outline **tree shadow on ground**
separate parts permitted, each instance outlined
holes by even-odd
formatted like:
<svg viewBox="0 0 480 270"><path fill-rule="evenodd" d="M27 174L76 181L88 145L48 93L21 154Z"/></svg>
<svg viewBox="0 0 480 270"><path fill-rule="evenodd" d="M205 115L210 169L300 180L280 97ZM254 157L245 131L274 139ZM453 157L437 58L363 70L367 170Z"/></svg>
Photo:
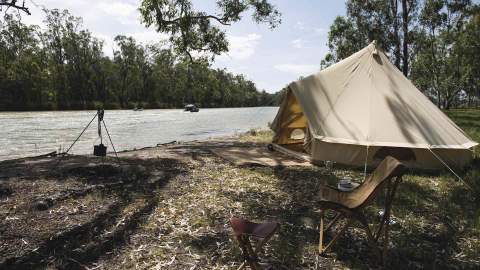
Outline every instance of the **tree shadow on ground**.
<svg viewBox="0 0 480 270"><path fill-rule="evenodd" d="M426 185L417 183L427 174L421 173L417 175L408 175L400 185L394 202L393 211L396 223L391 226L391 234L387 265L388 269L398 269L451 268L474 269L479 266L473 261L459 259L457 255L463 252L456 242L463 237L468 237L468 234L459 228L471 228L479 225L479 218L478 204L472 204L472 199L467 197L465 188L457 186L442 193L436 192ZM320 184L335 184L338 179L334 174L323 170L312 170L301 168L281 168L272 170L278 180L278 189L289 194L291 199L285 202L275 201L268 192L249 192L250 201L245 201L245 197L236 193L224 194L242 202L243 209L248 217L259 220L274 219L282 224L278 237L271 240L271 247L283 266L307 268L318 264L316 250L318 243L318 213L315 208L314 197L320 189ZM366 235L354 224L340 240L333 246L332 255L348 266L354 268L366 268L377 267L376 260L372 255L366 241ZM382 209L384 196L380 195L373 204L365 209L367 216L371 222L379 222L378 211Z"/></svg>
<svg viewBox="0 0 480 270"><path fill-rule="evenodd" d="M299 209L304 209L293 216L293 220L286 214L284 221L293 223L292 228L285 234L286 241L291 242L287 240L293 236L305 247L295 245L291 247L286 255L296 259L296 261L292 261L292 265L298 265L303 263L305 267L313 265L317 262L317 267L327 265L332 263L332 257L336 257L349 267L357 268L370 259L370 255L368 251L365 235L353 229L348 229L335 245L335 252L329 254L325 257L318 256L318 248L319 234L318 230L319 222L319 210L315 204L317 195L323 185L336 186L340 178L347 176L353 176L355 181L359 181L363 180L360 170L355 170L348 172L344 170L337 171L324 169L306 170L300 170L297 168L287 168L283 170L276 170L275 174L279 180L278 184L278 188L292 195L292 201L287 209L285 209L287 213ZM307 235L305 230L299 230L300 226L304 225L305 220L309 220L309 230ZM324 241L330 241L331 235L326 233ZM327 221L333 217L332 213L327 213ZM340 226L345 222L341 221ZM321 263L318 265L317 259Z"/></svg>
<svg viewBox="0 0 480 270"><path fill-rule="evenodd" d="M175 176L184 172L185 164L175 159L166 159L158 158L145 160L145 159L122 158L118 164L116 159L109 158L101 159L82 156L67 156L58 163L58 159L32 159L2 164L7 170L7 175L20 175L33 183L39 178L44 178L62 185L66 178L74 178L86 186L86 192L73 199L77 200L81 197L88 196L93 200L98 196L107 196L115 199L103 211L92 212L90 218L75 226L67 228L62 232L55 231L34 250L17 257L10 257L0 263L0 268L17 269L33 269L53 266L60 269L83 269L89 264L113 250L120 248L127 243L131 235L135 233L139 226L149 215L158 204L158 200L155 195ZM63 197L54 202L62 205L62 200L68 199ZM11 177L6 177L2 182L8 182Z"/></svg>
<svg viewBox="0 0 480 270"><path fill-rule="evenodd" d="M278 167L272 170L274 175L278 180L278 187L281 192L285 192L289 194L289 199L284 201L279 201L275 194L265 191L260 190L256 191L234 192L223 192L223 196L229 197L234 201L242 201L242 210L245 214L245 218L256 220L274 220L280 223L281 227L276 236L269 243L268 248L272 250L271 254L270 263L277 268L292 269L300 266L306 268L320 265L325 268L333 265L330 261L318 262L315 255L318 242L318 232L317 228L318 212L312 206L312 198L319 188L320 184L335 181L336 177L328 172L320 172L302 168L295 169L291 168ZM269 173L270 175L271 171L256 167L249 169Z"/></svg>

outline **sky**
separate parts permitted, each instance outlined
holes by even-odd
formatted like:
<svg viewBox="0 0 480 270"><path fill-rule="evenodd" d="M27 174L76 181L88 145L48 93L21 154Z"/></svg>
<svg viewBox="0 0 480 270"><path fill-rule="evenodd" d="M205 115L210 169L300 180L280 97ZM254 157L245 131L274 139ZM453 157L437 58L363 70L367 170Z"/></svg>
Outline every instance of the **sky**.
<svg viewBox="0 0 480 270"><path fill-rule="evenodd" d="M247 13L241 21L225 29L230 45L228 53L216 57L212 67L219 68L225 68L232 73L243 74L249 79L253 81L259 89L272 93L276 92L301 76L309 75L319 70L320 62L328 51L327 42L329 26L338 15L345 15L345 3L341 0L270 0L282 14L282 23L276 28L272 30L265 24L255 24ZM104 40L104 54L112 56L114 47L113 38L119 34L133 37L138 41L145 44L157 42L165 38L165 34L159 34L152 28L148 29L141 23L138 8L141 0L30 0L26 2L30 7L32 16L22 15L22 22L43 26L44 13L40 10L43 5L47 8L68 9L71 14L83 18L84 27L88 29L98 38ZM214 11L216 0L194 0L194 7L200 10Z"/></svg>

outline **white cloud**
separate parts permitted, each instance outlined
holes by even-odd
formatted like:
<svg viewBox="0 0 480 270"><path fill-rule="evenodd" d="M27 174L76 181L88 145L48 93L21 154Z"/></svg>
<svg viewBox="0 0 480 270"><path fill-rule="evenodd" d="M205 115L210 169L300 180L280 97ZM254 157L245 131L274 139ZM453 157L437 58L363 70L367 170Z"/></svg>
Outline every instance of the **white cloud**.
<svg viewBox="0 0 480 270"><path fill-rule="evenodd" d="M261 39L261 35L255 33L251 33L243 36L236 36L232 35L228 36L229 46L229 51L227 54L223 54L217 59L222 60L226 60L230 59L237 60L245 60L251 57L255 54L255 51L260 39Z"/></svg>
<svg viewBox="0 0 480 270"><path fill-rule="evenodd" d="M116 2L112 3L105 2L101 2L97 4L97 8L101 11L106 15L114 18L123 25L133 25L139 23L138 16L137 6L131 4L125 3Z"/></svg>
<svg viewBox="0 0 480 270"><path fill-rule="evenodd" d="M96 6L105 12L107 14L115 16L125 17L133 15L136 13L137 6L132 5L132 4L116 2L113 3L101 2Z"/></svg>
<svg viewBox="0 0 480 270"><path fill-rule="evenodd" d="M274 68L280 71L293 74L297 76L307 76L319 71L319 65L305 64L279 64L274 66Z"/></svg>
<svg viewBox="0 0 480 270"><path fill-rule="evenodd" d="M112 31L113 29L118 30L119 25L127 25L130 27L142 27L139 20L140 16L138 9L138 2L129 0L128 1L106 0L88 0L76 1L72 0L68 1L62 0L45 0L41 1L31 1L29 5L32 15L30 16L23 16L28 23L42 24L44 18L44 14L41 8L65 10L66 8L73 16L82 17L85 24L90 30L96 30L95 28Z"/></svg>
<svg viewBox="0 0 480 270"><path fill-rule="evenodd" d="M295 29L301 30L305 30L305 23L301 21L297 21L295 25Z"/></svg>
<svg viewBox="0 0 480 270"><path fill-rule="evenodd" d="M305 41L304 40L300 38L301 39L297 39L293 40L290 42L292 47L298 49L300 49L304 47L305 43Z"/></svg>

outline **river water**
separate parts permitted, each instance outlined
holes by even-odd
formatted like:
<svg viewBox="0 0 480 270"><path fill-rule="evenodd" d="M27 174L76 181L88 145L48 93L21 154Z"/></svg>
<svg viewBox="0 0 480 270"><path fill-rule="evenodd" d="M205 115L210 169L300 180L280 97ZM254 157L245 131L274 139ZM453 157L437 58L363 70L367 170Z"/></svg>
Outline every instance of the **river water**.
<svg viewBox="0 0 480 270"><path fill-rule="evenodd" d="M266 128L276 115L278 107L257 107L253 108L238 108L202 109L197 113L192 113L177 109L169 110L164 109L139 111L125 110L117 110L105 111L104 119L117 151L135 149L172 141L187 141L219 136L232 135L247 131L253 128ZM53 111L51 112L0 112L0 160L11 159L48 153L53 151L66 150L95 115L96 111ZM85 132L69 153L80 154L89 154L93 152L93 145L101 143L97 133L97 120L95 120ZM107 152L112 150L104 129L103 143L108 146Z"/></svg>

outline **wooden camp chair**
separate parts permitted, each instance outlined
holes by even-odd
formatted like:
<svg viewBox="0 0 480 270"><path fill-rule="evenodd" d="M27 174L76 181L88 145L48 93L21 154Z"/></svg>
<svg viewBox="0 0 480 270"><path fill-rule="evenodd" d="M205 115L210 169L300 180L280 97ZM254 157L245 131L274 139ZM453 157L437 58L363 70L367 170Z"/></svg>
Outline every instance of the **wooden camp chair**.
<svg viewBox="0 0 480 270"><path fill-rule="evenodd" d="M325 186L320 190L318 195L320 211L319 242L319 253L321 255L333 245L341 234L355 221L359 221L361 225L366 231L368 243L376 254L380 257L381 263L385 263L388 241L388 230L390 219L390 210L397 186L401 182L401 178L405 170L405 166L393 157L388 156L383 160L372 174L359 186L355 189L349 192L343 192L333 188ZM370 201L373 200L386 184L386 193L384 214L375 234L371 231L363 211ZM347 219L346 224L340 229L339 233L334 236L326 246L323 246L324 231L327 231L342 218ZM324 215L327 210L333 210L336 214L324 230ZM383 230L384 234L383 253L380 250L377 244L379 238Z"/></svg>
<svg viewBox="0 0 480 270"><path fill-rule="evenodd" d="M250 222L250 221L234 217L229 220L235 236L239 244L243 254L244 260L238 269L239 270L244 268L248 265L254 270L261 269L258 263L258 253L262 247L275 233L279 229L279 224L275 222L261 223L261 224ZM252 246L251 237L255 238L259 240L254 250Z"/></svg>

